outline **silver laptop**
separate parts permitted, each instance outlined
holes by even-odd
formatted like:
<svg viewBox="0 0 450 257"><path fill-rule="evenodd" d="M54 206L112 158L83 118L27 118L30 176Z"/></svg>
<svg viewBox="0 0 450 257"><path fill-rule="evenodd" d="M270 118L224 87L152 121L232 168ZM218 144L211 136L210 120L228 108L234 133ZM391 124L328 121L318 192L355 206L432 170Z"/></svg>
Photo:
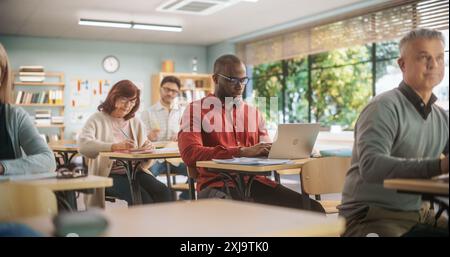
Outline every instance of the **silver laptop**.
<svg viewBox="0 0 450 257"><path fill-rule="evenodd" d="M310 157L316 140L320 129L320 124L308 124L279 124L271 149L268 156L269 159L295 159L308 158Z"/></svg>

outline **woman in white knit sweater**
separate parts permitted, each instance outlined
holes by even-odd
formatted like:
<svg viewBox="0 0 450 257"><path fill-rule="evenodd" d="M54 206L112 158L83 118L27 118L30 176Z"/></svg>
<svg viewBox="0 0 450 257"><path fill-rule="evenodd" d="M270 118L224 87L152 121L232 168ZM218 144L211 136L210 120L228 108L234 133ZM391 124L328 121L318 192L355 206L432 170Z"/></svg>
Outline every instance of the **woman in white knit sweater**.
<svg viewBox="0 0 450 257"><path fill-rule="evenodd" d="M113 178L113 186L107 189L107 194L127 201L129 205L132 202L131 192L125 168L116 164L116 162L104 157L100 157L99 153L105 151L113 151L137 148L149 149L153 147L150 141L147 140L146 131L142 122L135 116L135 112L139 109L140 101L140 91L130 80L123 80L118 82L113 86L104 102L97 107L99 111L91 116L84 126L78 140L79 148L80 153L88 158L88 168L90 174L102 176L109 176ZM136 175L138 181L141 189L142 202L147 203L169 201L171 197L170 192L167 186L157 180L147 169L150 165L150 162L141 165L140 169ZM96 190L95 194L88 200L88 204L91 205L104 207L104 199L105 195L104 190Z"/></svg>

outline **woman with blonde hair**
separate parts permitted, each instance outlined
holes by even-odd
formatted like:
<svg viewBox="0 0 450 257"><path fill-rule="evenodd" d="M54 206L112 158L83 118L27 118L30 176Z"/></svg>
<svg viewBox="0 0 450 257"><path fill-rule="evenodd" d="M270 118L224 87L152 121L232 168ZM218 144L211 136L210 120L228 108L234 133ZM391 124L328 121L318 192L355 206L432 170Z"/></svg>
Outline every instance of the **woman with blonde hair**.
<svg viewBox="0 0 450 257"><path fill-rule="evenodd" d="M13 175L44 172L55 172L56 165L53 153L49 148L45 141L41 138L28 113L20 107L12 106L12 89L11 72L8 57L4 47L0 43L0 146L0 176L5 175Z"/></svg>

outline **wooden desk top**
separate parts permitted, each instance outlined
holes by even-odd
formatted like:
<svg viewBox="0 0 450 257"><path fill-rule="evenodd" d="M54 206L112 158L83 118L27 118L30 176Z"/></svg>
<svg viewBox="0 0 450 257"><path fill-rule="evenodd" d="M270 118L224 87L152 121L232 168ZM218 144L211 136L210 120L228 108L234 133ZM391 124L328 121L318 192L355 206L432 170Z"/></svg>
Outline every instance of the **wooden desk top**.
<svg viewBox="0 0 450 257"><path fill-rule="evenodd" d="M199 167L217 169L231 170L251 172L266 172L275 170L292 169L299 169L307 162L313 158L307 158L303 159L291 160L294 162L290 164L270 165L265 166L261 165L244 165L228 164L224 164L216 163L213 161L200 161L196 162L196 166Z"/></svg>
<svg viewBox="0 0 450 257"><path fill-rule="evenodd" d="M56 144L49 144L50 149L53 151L61 151L74 152L78 152L79 148L78 145L74 144L64 144L60 145Z"/></svg>
<svg viewBox="0 0 450 257"><path fill-rule="evenodd" d="M77 141L71 140L59 140L61 141L51 142L47 145L54 151L78 151L78 147L79 148L76 142Z"/></svg>
<svg viewBox="0 0 450 257"><path fill-rule="evenodd" d="M90 175L86 177L67 179L63 179L51 178L47 179L31 180L13 181L10 183L17 183L35 186L45 187L50 189L54 191L75 190L87 189L100 188L110 187L114 184L111 178L104 177L98 176Z"/></svg>
<svg viewBox="0 0 450 257"><path fill-rule="evenodd" d="M214 199L185 201L144 205L121 209L108 210L103 212L108 219L109 227L105 236L142 236L155 237L174 236L178 237L195 236L338 236L345 228L343 218L328 218L324 215L320 215L312 212L252 203L247 203L235 201ZM47 235L52 235L53 225L49 217L19 219L18 222L23 223Z"/></svg>
<svg viewBox="0 0 450 257"><path fill-rule="evenodd" d="M155 149L155 151L151 153L133 153L111 152L102 152L101 151L100 156L105 157L115 158L132 159L154 159L175 158L179 158L180 154L178 150L175 151L170 149L168 151L164 148L160 149Z"/></svg>
<svg viewBox="0 0 450 257"><path fill-rule="evenodd" d="M419 193L431 194L435 194L443 196L449 196L449 183L447 182L437 180L425 179L388 179L384 181L384 187L386 188Z"/></svg>

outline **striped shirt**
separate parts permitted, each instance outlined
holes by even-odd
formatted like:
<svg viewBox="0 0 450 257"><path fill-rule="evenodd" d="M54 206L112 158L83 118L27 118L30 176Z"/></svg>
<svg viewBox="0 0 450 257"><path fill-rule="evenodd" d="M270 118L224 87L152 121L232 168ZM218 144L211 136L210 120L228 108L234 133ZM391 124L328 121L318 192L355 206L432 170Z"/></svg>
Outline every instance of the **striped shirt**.
<svg viewBox="0 0 450 257"><path fill-rule="evenodd" d="M159 101L147 110L143 111L141 118L147 130L147 134L154 129L159 129L160 131L156 140L157 141L171 141L171 139L177 135L180 127L180 123L183 112L183 108L177 104L172 104L170 111L162 105L160 101Z"/></svg>

